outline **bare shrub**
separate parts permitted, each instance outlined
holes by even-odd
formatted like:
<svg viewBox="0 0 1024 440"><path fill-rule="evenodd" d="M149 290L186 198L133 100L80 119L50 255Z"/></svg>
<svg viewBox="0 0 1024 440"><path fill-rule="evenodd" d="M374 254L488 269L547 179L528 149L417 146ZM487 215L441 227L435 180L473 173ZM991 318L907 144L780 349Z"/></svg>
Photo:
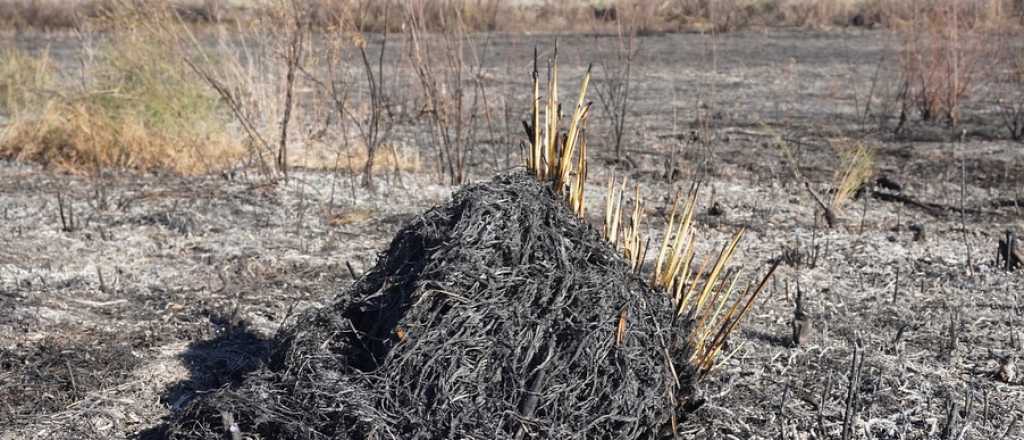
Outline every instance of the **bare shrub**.
<svg viewBox="0 0 1024 440"><path fill-rule="evenodd" d="M232 37L222 33L214 46L200 40L188 25L180 19L175 23L160 28L165 35L185 35L179 42L191 56L181 56L187 64L225 103L247 139L250 164L256 163L265 174L276 172L287 178L290 138L295 124L295 92L298 72L305 68L308 61L307 51L310 44L308 12L296 2L276 1L272 14L266 14L257 22L237 26ZM271 34L265 29L276 29Z"/></svg>
<svg viewBox="0 0 1024 440"><path fill-rule="evenodd" d="M606 118L612 133L611 144L616 161L623 159L622 151L627 129L627 120L630 110L630 95L632 83L634 63L640 51L639 42L637 36L639 25L633 21L624 23L620 20L617 27L617 39L611 56L603 57L604 61L599 63L601 75L596 78L595 85L598 99L603 110L602 114Z"/></svg>
<svg viewBox="0 0 1024 440"><path fill-rule="evenodd" d="M379 147L387 140L394 125L394 117L388 105L390 95L383 69L385 53L389 34L385 31L376 60L376 70L367 52L365 40L360 40L357 45L362 63L363 71L366 77L367 92L369 104L369 108L363 117L357 116L350 111L347 113L358 129L365 146L366 158L363 174L364 178L363 182L365 187L373 189L373 171L374 163Z"/></svg>
<svg viewBox="0 0 1024 440"><path fill-rule="evenodd" d="M995 105L998 110L1002 125L1007 131L1008 136L1014 140L1024 140L1024 50L1018 44L1020 32L1010 32L1001 45L1002 51L1000 75L997 79L1000 85L1005 85L998 91L999 95L994 98ZM1007 88L1010 92L1004 92Z"/></svg>
<svg viewBox="0 0 1024 440"><path fill-rule="evenodd" d="M490 120L490 110L487 106L487 91L482 79L482 63L461 16L456 13L454 21L446 24L442 33L429 33L425 17L424 2L411 2L406 8L410 53L410 61L418 79L427 110L438 171L453 185L462 184L467 178L467 167L470 156L477 143L481 119ZM485 52L487 48L486 42L480 46Z"/></svg>
<svg viewBox="0 0 1024 440"><path fill-rule="evenodd" d="M911 24L900 32L902 48L900 62L902 86L899 93L901 108L899 131L912 112L925 121L944 121L951 125L957 125L961 118L962 102L983 77L985 61L991 54L992 45L981 8L986 1L964 2L954 0L939 0L924 8L915 10Z"/></svg>

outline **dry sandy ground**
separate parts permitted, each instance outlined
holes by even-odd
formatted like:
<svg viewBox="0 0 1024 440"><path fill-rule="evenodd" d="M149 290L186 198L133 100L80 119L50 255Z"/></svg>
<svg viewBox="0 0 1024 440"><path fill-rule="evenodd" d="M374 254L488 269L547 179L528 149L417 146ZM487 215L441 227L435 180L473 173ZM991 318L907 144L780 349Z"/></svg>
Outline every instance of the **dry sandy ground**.
<svg viewBox="0 0 1024 440"><path fill-rule="evenodd" d="M752 272L783 256L786 260L714 377L702 384L708 402L681 428L687 438L838 438L847 418L856 438L903 439L1024 438L1024 372L1008 382L998 374L1011 366L1024 369L1024 274L1000 271L995 256L996 243L1008 227L1024 233L1024 146L988 138L991 126L972 120L965 144L943 129L920 128L916 139L874 133L875 121L860 125L859 111L877 60L892 52L885 34L778 33L723 36L713 48L719 71L708 69L709 44L702 36L649 36L639 74L631 136L637 166L617 172L642 183L655 244L669 196L699 177L704 182L699 217L709 253L740 227L749 229L737 260ZM160 437L159 423L200 393L232 382L257 364L270 336L287 318L342 291L375 257L405 220L444 200L452 190L426 171L383 182L376 195L360 189L349 174L310 170L296 172L288 182L268 183L257 176L172 177L111 175L93 179L62 175L24 164L4 163L0 171L0 439ZM788 145L800 173L819 193L827 193L837 161L828 140L843 136L862 139L877 147L877 171L903 184L903 195L942 206L930 210L866 195L847 204L839 227L826 229L802 180L795 177L778 142ZM601 53L590 36L561 39L568 81ZM594 223L612 167L596 152L589 198ZM793 347L790 325L798 289L813 328L807 343ZM510 39L498 45L514 70L528 65L531 42ZM689 140L701 113L714 117L710 148ZM473 178L484 178L507 165L482 157ZM524 76L514 75L510 86L528 90ZM855 352L864 354L859 374L852 373ZM922 225L926 233L917 240L911 225ZM677 169L674 181L664 179L665 169ZM491 69L500 79L505 65ZM706 210L717 203L721 213Z"/></svg>

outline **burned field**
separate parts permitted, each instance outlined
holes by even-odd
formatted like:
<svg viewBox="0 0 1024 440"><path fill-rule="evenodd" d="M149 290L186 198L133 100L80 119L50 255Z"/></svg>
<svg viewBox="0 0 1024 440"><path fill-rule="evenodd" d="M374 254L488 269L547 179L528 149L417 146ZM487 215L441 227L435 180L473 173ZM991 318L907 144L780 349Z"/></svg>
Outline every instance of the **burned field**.
<svg viewBox="0 0 1024 440"><path fill-rule="evenodd" d="M384 174L372 193L347 169L294 169L286 182L232 173L188 177L127 173L80 176L12 160L0 165L0 438L229 438L233 424L245 438L484 438L858 438L901 439L1012 438L1024 437L1024 386L1019 371L1024 343L1024 271L1008 271L997 253L1007 230L1023 231L1024 147L995 137L994 115L978 111L957 130L913 122L893 136L896 114L887 122L861 112L867 101L885 109L885 99L868 91L897 80L873 62L893 54L884 32L781 32L723 34L713 47L717 72L685 60L710 60L712 48L700 35L642 36L645 62L637 62L625 160L613 158L613 130L593 115L586 218L577 219L549 189L521 172L520 119L528 119L531 48L551 43L544 37L503 37L495 44L504 64L489 65L482 77L510 87L511 126L477 149L468 185L454 188L430 170ZM740 229L746 230L733 260L747 283L778 266L706 378L677 384L664 374L666 338L673 334L671 302L648 287L674 197L701 182L694 215L699 257L716 254ZM624 206L632 209L636 182L653 248L641 256L640 276L600 234L608 181L628 177ZM560 37L565 95L571 98L588 62L609 56L592 36ZM856 174L856 143L871 145L871 174L841 200L843 176ZM407 145L430 145L412 121L394 132ZM665 412L665 386L679 386L685 412ZM633 320L621 339L616 338L624 309ZM538 364L554 365L536 391ZM675 379L690 377L683 358ZM356 335L374 335L369 347Z"/></svg>

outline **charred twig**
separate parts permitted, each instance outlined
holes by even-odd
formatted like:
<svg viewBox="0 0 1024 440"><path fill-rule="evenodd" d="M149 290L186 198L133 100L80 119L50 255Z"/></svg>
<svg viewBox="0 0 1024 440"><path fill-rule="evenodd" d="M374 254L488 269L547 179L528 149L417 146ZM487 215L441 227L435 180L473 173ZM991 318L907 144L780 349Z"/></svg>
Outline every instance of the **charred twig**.
<svg viewBox="0 0 1024 440"><path fill-rule="evenodd" d="M818 429L822 434L826 432L825 430L823 412L825 407L828 403L832 391L834 375L830 372L825 387L822 392L817 409L817 419Z"/></svg>
<svg viewBox="0 0 1024 440"><path fill-rule="evenodd" d="M859 387L864 358L863 350L858 341L853 341L854 349L849 373L850 379L847 395L841 440L849 440L853 433L854 418L856 418L857 406L857 401L859 397Z"/></svg>
<svg viewBox="0 0 1024 440"><path fill-rule="evenodd" d="M66 202L65 201L61 193L57 192L57 199L59 211L59 215L61 222L61 231L68 233L75 232L78 228L74 212L73 205L70 201Z"/></svg>
<svg viewBox="0 0 1024 440"><path fill-rule="evenodd" d="M899 281L900 269L898 265L895 269L895 279L892 299L892 303L896 303L899 295Z"/></svg>
<svg viewBox="0 0 1024 440"><path fill-rule="evenodd" d="M353 280L358 280L359 277L351 264L351 262L347 261L345 262L346 266L349 272L350 276Z"/></svg>
<svg viewBox="0 0 1024 440"><path fill-rule="evenodd" d="M1017 249L1015 233L1011 230L1007 230L1005 240L1000 240L998 244L998 259L1002 261L1004 270L1010 272L1024 266L1024 260L1020 251Z"/></svg>
<svg viewBox="0 0 1024 440"><path fill-rule="evenodd" d="M896 194L884 191L873 190L871 193L872 197L882 201L891 202L896 202L917 208L936 218L941 218L945 215L951 213L963 213L975 215L993 215L998 213L978 208L957 207L931 202L924 202L904 194Z"/></svg>
<svg viewBox="0 0 1024 440"><path fill-rule="evenodd" d="M96 266L96 271L99 284L99 290L104 293L110 293L110 288L106 283L102 271L99 266Z"/></svg>
<svg viewBox="0 0 1024 440"><path fill-rule="evenodd" d="M804 179L804 185L806 189L810 194L818 205L822 210L825 219L829 228L834 227L837 223L837 218L832 208L827 204L823 200L811 187L810 182Z"/></svg>
<svg viewBox="0 0 1024 440"><path fill-rule="evenodd" d="M962 238L964 247L965 247L967 272L972 275L974 270L972 252L972 248L968 236L966 224L966 214L964 210L966 194L966 167L964 159L961 156L961 178L962 176L960 192L960 217Z"/></svg>
<svg viewBox="0 0 1024 440"><path fill-rule="evenodd" d="M803 292L798 282L796 288L797 291L796 296L794 314L792 322L792 343L794 347L805 345L809 342L813 331L813 325L811 320L807 315L804 309Z"/></svg>

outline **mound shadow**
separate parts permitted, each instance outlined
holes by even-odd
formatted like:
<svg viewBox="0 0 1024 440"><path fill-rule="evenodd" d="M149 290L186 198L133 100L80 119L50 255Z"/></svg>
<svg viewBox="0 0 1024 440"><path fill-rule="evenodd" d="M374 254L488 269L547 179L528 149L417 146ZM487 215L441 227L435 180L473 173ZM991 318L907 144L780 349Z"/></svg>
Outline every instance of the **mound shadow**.
<svg viewBox="0 0 1024 440"><path fill-rule="evenodd" d="M136 438L140 440L153 440L166 439L170 437L169 427L175 413L188 406L193 400L222 389L229 389L241 384L246 375L258 369L269 361L270 356L271 340L260 335L249 327L248 323L235 315L212 315L209 319L215 330L215 337L192 342L179 357L189 371L188 378L169 386L161 397L161 403L170 408L173 413L161 423L138 434Z"/></svg>

